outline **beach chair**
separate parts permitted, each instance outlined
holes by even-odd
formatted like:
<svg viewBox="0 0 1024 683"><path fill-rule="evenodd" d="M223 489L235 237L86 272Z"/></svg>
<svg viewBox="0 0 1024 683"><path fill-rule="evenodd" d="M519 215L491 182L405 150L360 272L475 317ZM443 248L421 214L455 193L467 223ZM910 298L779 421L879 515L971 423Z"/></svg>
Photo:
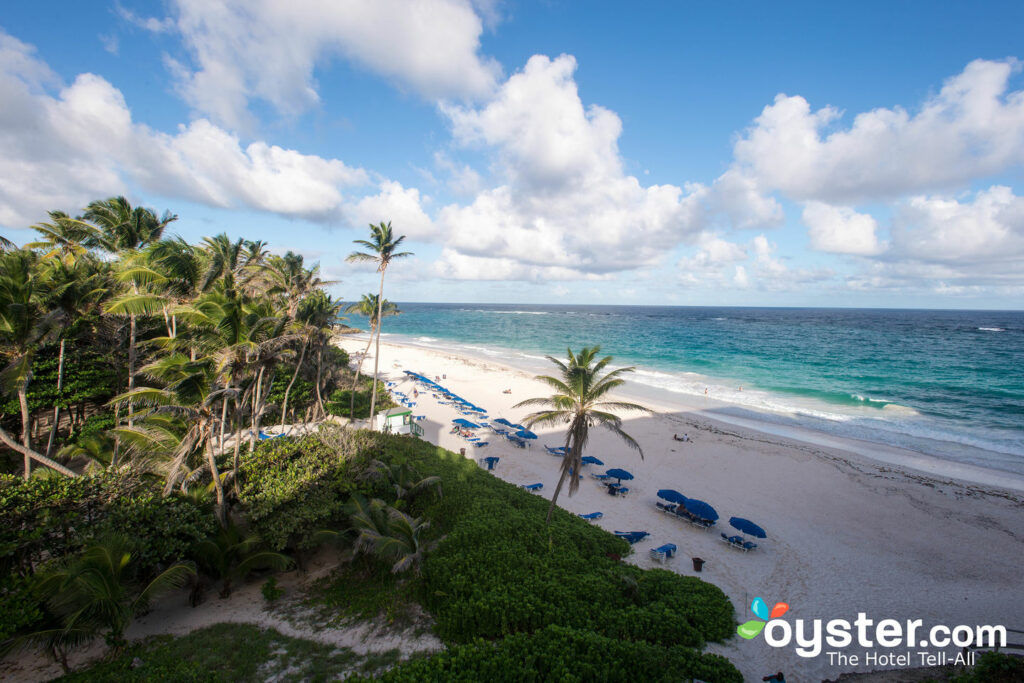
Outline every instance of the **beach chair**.
<svg viewBox="0 0 1024 683"><path fill-rule="evenodd" d="M267 434L261 430L258 434L258 439L262 441L263 440L270 440L284 437L286 435L283 433L275 435L271 435Z"/></svg>
<svg viewBox="0 0 1024 683"><path fill-rule="evenodd" d="M625 540L631 544L634 544L642 540L648 536L650 532L642 531L632 531L630 532L614 531L614 534Z"/></svg>
<svg viewBox="0 0 1024 683"><path fill-rule="evenodd" d="M744 550L744 542L741 536L737 535L729 536L723 532L720 535L722 541L726 543L731 547L740 550Z"/></svg>
<svg viewBox="0 0 1024 683"><path fill-rule="evenodd" d="M611 479L610 475L605 474L591 473L592 477L602 483L609 479Z"/></svg>
<svg viewBox="0 0 1024 683"><path fill-rule="evenodd" d="M665 513L670 514L676 514L678 506L677 504L663 503L659 501L655 502L655 504L658 509Z"/></svg>
<svg viewBox="0 0 1024 683"><path fill-rule="evenodd" d="M536 483L528 485L520 485L520 487L526 490L531 492L538 493L543 487L543 483Z"/></svg>
<svg viewBox="0 0 1024 683"><path fill-rule="evenodd" d="M426 415L417 415L413 417L416 421L420 421L426 419Z"/></svg>
<svg viewBox="0 0 1024 683"><path fill-rule="evenodd" d="M592 512L594 513L582 514L577 515L581 518L590 521L592 521L603 518L603 512Z"/></svg>
<svg viewBox="0 0 1024 683"><path fill-rule="evenodd" d="M676 552L677 548L675 544L668 543L656 548L651 548L650 553L651 557L659 561L664 562L672 558Z"/></svg>
<svg viewBox="0 0 1024 683"><path fill-rule="evenodd" d="M613 484L606 484L608 491L609 495L616 496L620 496L624 497L628 495L630 489L617 484L611 483Z"/></svg>
<svg viewBox="0 0 1024 683"><path fill-rule="evenodd" d="M482 447L487 447L489 444L489 442L478 440L472 442L472 445L477 448Z"/></svg>

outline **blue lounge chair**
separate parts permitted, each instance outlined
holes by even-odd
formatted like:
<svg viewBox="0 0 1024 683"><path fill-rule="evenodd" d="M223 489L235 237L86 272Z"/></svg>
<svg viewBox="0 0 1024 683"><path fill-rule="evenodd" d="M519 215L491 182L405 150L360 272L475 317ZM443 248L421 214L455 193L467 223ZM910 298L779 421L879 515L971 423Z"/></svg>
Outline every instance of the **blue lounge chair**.
<svg viewBox="0 0 1024 683"><path fill-rule="evenodd" d="M603 518L603 512L592 512L594 513L582 514L577 515L581 518L590 521L592 521Z"/></svg>
<svg viewBox="0 0 1024 683"><path fill-rule="evenodd" d="M656 548L650 549L650 554L653 558L663 562L673 557L677 549L676 544L668 543Z"/></svg>
<svg viewBox="0 0 1024 683"><path fill-rule="evenodd" d="M649 532L643 531L632 531L630 532L614 531L614 534L625 540L631 544L634 544L642 540L649 535Z"/></svg>
<svg viewBox="0 0 1024 683"><path fill-rule="evenodd" d="M521 488L535 493L540 491L543 487L543 483L535 483L528 485L521 485Z"/></svg>
<svg viewBox="0 0 1024 683"><path fill-rule="evenodd" d="M566 454L566 448L563 446L556 447L552 447L545 445L545 448L549 454L561 457L564 457Z"/></svg>
<svg viewBox="0 0 1024 683"><path fill-rule="evenodd" d="M488 443L490 442L478 440L473 441L472 444L475 447L486 447L490 444Z"/></svg>
<svg viewBox="0 0 1024 683"><path fill-rule="evenodd" d="M610 475L604 474L591 473L591 476L598 481L603 482L611 478Z"/></svg>
<svg viewBox="0 0 1024 683"><path fill-rule="evenodd" d="M417 415L413 417L415 420L420 421L426 419L426 415Z"/></svg>
<svg viewBox="0 0 1024 683"><path fill-rule="evenodd" d="M286 435L283 433L275 435L271 435L267 434L261 430L258 434L258 439L262 441L263 440L268 440L280 438L284 437Z"/></svg>
<svg viewBox="0 0 1024 683"><path fill-rule="evenodd" d="M727 543L729 546L745 552L756 548L757 544L750 541L745 541L740 535L727 536L724 532L720 534L722 541Z"/></svg>
<svg viewBox="0 0 1024 683"><path fill-rule="evenodd" d="M678 506L674 504L663 503L658 500L655 504L657 508L663 512L671 514L675 514Z"/></svg>
<svg viewBox="0 0 1024 683"><path fill-rule="evenodd" d="M481 465L485 466L487 470L493 470L500 459L494 455L489 457L481 458L479 462Z"/></svg>
<svg viewBox="0 0 1024 683"><path fill-rule="evenodd" d="M607 486L609 495L616 496L627 496L630 489L619 484L615 483L604 484Z"/></svg>

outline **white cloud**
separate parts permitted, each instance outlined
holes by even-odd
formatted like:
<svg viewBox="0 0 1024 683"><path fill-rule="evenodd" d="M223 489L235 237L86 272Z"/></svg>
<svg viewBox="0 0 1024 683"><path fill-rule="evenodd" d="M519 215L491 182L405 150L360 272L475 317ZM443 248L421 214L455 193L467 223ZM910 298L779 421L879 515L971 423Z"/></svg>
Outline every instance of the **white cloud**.
<svg viewBox="0 0 1024 683"><path fill-rule="evenodd" d="M879 242L877 234L878 223L871 215L859 213L848 207L834 206L820 202L812 201L805 205L802 216L803 221L808 228L812 248L819 251L834 253L867 256L879 254L884 248Z"/></svg>
<svg viewBox="0 0 1024 683"><path fill-rule="evenodd" d="M219 207L241 207L316 220L340 220L345 210L362 211L392 211L414 231L429 231L429 222L419 205L419 193L384 179L378 181L380 194L360 201L358 189L370 184L370 174L341 161L303 154L259 141L243 145L238 137L202 118L171 134L155 131L134 121L122 93L98 75L82 74L52 97L44 88L56 79L46 65L35 58L30 47L0 32L0 150L0 225L22 228L45 217L47 210L59 208L74 212L90 200L139 187L167 198L181 198Z"/></svg>
<svg viewBox="0 0 1024 683"><path fill-rule="evenodd" d="M782 206L774 197L767 196L759 187L755 179L734 169L729 169L715 180L708 193L707 199L710 213L725 215L729 227L741 229L750 229L776 226L781 223L784 217Z"/></svg>
<svg viewBox="0 0 1024 683"><path fill-rule="evenodd" d="M190 53L192 65L167 59L183 97L197 112L233 129L247 129L254 123L248 108L251 99L260 99L273 105L282 115L295 115L320 102L314 72L317 65L340 56L430 98L485 96L492 90L501 67L495 61L479 55L483 21L470 2L463 0L350 0L341 3L334 0L175 0L176 27Z"/></svg>
<svg viewBox="0 0 1024 683"><path fill-rule="evenodd" d="M953 188L1024 162L1024 91L1008 91L1010 76L1020 69L1016 61L997 62L977 60L945 82L939 93L927 99L914 115L901 108L880 108L857 115L849 128L828 132L842 114L831 106L814 111L803 97L779 94L772 105L767 106L734 147L738 168L767 190L779 190L792 199L845 204L874 199L896 198L908 193Z"/></svg>
<svg viewBox="0 0 1024 683"><path fill-rule="evenodd" d="M491 153L499 184L478 194L472 204L444 206L437 220L448 234L441 268L453 278L492 277L495 272L530 279L545 271L557 278L626 270L655 263L673 246L697 233L703 220L703 188L696 187L688 194L675 185L642 186L635 177L624 174L618 149L621 121L613 112L598 106L583 107L573 76L577 64L571 56L563 55L553 60L543 56L533 56L522 71L513 75L483 108L443 105L442 110L451 120L454 139L459 145L481 147ZM468 265L468 257L494 267Z"/></svg>
<svg viewBox="0 0 1024 683"><path fill-rule="evenodd" d="M444 279L491 281L527 281L539 283L554 281L595 280L608 280L610 276L582 272L574 268L558 266L547 266L526 264L512 258L467 255L445 247L433 267L433 274Z"/></svg>
<svg viewBox="0 0 1024 683"><path fill-rule="evenodd" d="M894 223L893 234L894 250L897 256L947 264L968 264L998 261L1010 262L1020 267L1024 260L1024 198L1016 196L1010 188L1005 186L995 186L976 193L972 201L964 203L951 198L920 196L914 197L900 210ZM1019 268L1023 279L1024 268Z"/></svg>
<svg viewBox="0 0 1024 683"><path fill-rule="evenodd" d="M428 198L421 198L419 191L414 188L404 188L400 183L393 181L384 181L380 187L380 193L364 197L353 204L346 206L345 213L351 225L358 228L382 222L390 222L397 235L405 235L411 239L421 239L433 237L435 232L433 223L423 209L423 204Z"/></svg>

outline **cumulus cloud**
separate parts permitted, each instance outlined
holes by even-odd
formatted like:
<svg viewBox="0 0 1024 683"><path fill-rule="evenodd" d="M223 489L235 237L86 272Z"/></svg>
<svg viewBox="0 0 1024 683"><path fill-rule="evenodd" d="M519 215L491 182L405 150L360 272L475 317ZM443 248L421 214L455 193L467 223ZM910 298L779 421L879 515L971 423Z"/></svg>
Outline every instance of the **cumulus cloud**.
<svg viewBox="0 0 1024 683"><path fill-rule="evenodd" d="M248 107L252 99L264 100L285 115L295 115L320 102L314 72L316 65L340 56L430 98L485 96L492 90L501 71L497 62L478 54L484 21L468 0L348 0L341 2L330 0L174 0L174 22L190 55L190 64L167 58L183 98L198 112L229 128L246 130L255 123ZM160 30L165 24L157 20L139 20L135 23L155 22ZM485 2L480 12L487 15L488 6Z"/></svg>
<svg viewBox="0 0 1024 683"><path fill-rule="evenodd" d="M531 279L543 271L553 278L579 277L635 268L657 262L669 248L697 234L704 220L703 188L695 187L688 192L674 185L643 186L637 179L624 173L617 143L622 127L617 114L599 106L584 107L574 82L575 59L567 54L552 60L540 55L531 58L523 70L509 78L490 101L480 108L446 105L441 108L450 120L455 144L487 150L493 160L493 171L501 184L483 191L468 205L451 204L442 209L437 220L447 234L441 269L447 276L463 278L489 277L495 272Z"/></svg>
<svg viewBox="0 0 1024 683"><path fill-rule="evenodd" d="M361 219L360 209L385 211L392 207L417 230L426 230L418 193L383 178L376 181L380 193L361 204L359 189L373 185L369 172L335 159L326 159L258 141L243 145L239 137L201 118L171 134L156 131L134 121L121 92L97 74L82 74L54 96L46 90L56 82L50 69L35 57L31 47L0 32L0 122L0 203L0 225L24 227L45 217L45 211L56 208L74 211L93 199L136 186L166 197L178 197L218 207L241 207L316 220L343 220L343 211L350 206Z"/></svg>
<svg viewBox="0 0 1024 683"><path fill-rule="evenodd" d="M734 151L738 168L767 191L778 190L794 200L817 200L838 205L870 200L896 198L911 193L955 188L1024 162L1024 91L1008 91L1010 76L1020 69L1018 62L976 60L952 78L913 115L901 107L877 109L857 115L848 128L835 130L843 114L831 106L814 111L804 97L779 94L737 142Z"/></svg>
<svg viewBox="0 0 1024 683"><path fill-rule="evenodd" d="M365 196L358 201L346 206L345 213L351 225L362 228L369 224L377 224L390 221L397 234L404 235L411 239L422 239L434 237L435 233L433 222L423 209L423 204L425 200L416 188L404 188L400 183L393 181L383 181L378 194Z"/></svg>
<svg viewBox="0 0 1024 683"><path fill-rule="evenodd" d="M809 235L812 248L819 251L841 254L868 256L879 254L884 248L879 242L877 233L878 223L871 215L859 213L848 207L833 206L820 202L812 201L805 205L802 216L804 224L809 228Z"/></svg>
<svg viewBox="0 0 1024 683"><path fill-rule="evenodd" d="M1024 198L1015 196L1010 187L994 186L976 194L971 201L962 202L952 198L921 196L914 197L901 209L894 222L893 235L895 256L939 263L957 264L999 261L1020 264L1024 258Z"/></svg>

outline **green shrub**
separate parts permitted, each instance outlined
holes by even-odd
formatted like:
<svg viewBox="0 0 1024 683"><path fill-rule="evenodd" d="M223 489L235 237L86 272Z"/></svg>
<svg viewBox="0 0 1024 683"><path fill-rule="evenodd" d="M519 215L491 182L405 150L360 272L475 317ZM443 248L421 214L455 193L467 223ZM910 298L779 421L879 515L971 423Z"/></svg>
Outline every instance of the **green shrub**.
<svg viewBox="0 0 1024 683"><path fill-rule="evenodd" d="M262 596L269 602L274 602L284 595L284 590L278 586L276 577L271 576L265 581L261 588Z"/></svg>
<svg viewBox="0 0 1024 683"><path fill-rule="evenodd" d="M531 634L515 634L495 642L478 639L469 644L455 646L432 657L412 660L385 673L378 679L390 683L410 683L418 681L516 681L534 682L556 681L659 681L672 682L694 678L713 683L742 683L742 675L724 658L678 646L664 647L641 642L632 642L552 625Z"/></svg>
<svg viewBox="0 0 1024 683"><path fill-rule="evenodd" d="M1024 680L1024 661L1021 657L993 652L985 652L980 654L974 667L963 674L950 679L956 683L1014 683Z"/></svg>
<svg viewBox="0 0 1024 683"><path fill-rule="evenodd" d="M243 461L240 477L242 482L239 499L246 510L252 530L273 550L281 550L288 547L307 548L314 545L314 534L341 517L341 509L348 497L358 487L353 477L361 465L356 465L364 438L356 434L348 434L341 443L328 443L315 434L295 439L274 439L261 442L254 453Z"/></svg>
<svg viewBox="0 0 1024 683"><path fill-rule="evenodd" d="M465 643L480 637L489 639L560 625L613 638L669 645L703 646L706 641L731 638L735 628L733 607L722 591L711 584L663 570L642 570L613 558L630 552L626 542L559 509L550 526L544 523L548 503L488 474L469 460L417 440L398 437L383 437L385 460L412 462L421 475L438 475L442 477L444 496L424 509L433 526L447 535L437 549L427 555L423 569L423 594L426 607L435 615L439 635L450 642Z"/></svg>

